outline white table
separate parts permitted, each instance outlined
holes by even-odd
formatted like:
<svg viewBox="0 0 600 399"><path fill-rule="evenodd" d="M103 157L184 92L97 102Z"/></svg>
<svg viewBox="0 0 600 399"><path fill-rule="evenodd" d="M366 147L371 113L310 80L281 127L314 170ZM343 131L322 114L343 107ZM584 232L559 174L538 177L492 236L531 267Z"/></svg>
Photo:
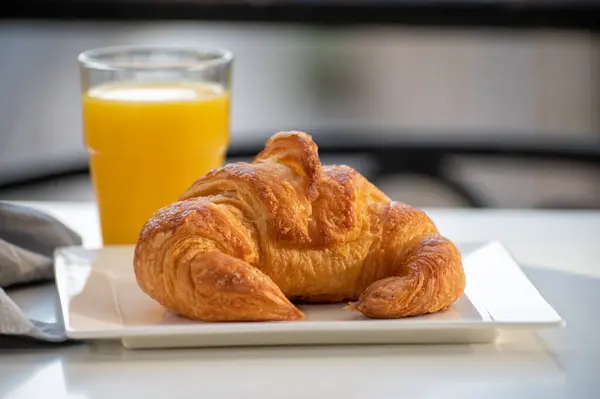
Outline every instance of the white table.
<svg viewBox="0 0 600 399"><path fill-rule="evenodd" d="M564 329L501 336L497 343L481 345L296 347L235 348L129 351L122 348L118 342L90 343L71 346L0 351L0 398L11 398L180 398L220 397L231 398L406 398L410 397L571 398L600 397L600 326L597 307L600 303L600 212L578 212L426 209L444 234L457 241L475 241L498 240L507 246L545 297L568 322ZM101 244L95 207L90 203L33 203L38 207L58 217L83 235L85 245L93 247ZM51 319L53 304L35 302L26 292L13 297L34 317ZM52 285L39 289L53 290Z"/></svg>

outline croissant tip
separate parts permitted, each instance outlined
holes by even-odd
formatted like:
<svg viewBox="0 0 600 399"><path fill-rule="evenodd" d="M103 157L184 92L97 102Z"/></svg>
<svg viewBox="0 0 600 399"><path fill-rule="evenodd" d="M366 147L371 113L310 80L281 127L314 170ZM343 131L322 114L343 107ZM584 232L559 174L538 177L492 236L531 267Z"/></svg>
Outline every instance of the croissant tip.
<svg viewBox="0 0 600 399"><path fill-rule="evenodd" d="M280 138L288 138L292 137L313 141L313 138L311 134L307 132L299 130L282 130L276 132L267 139L267 145L272 142Z"/></svg>
<svg viewBox="0 0 600 399"><path fill-rule="evenodd" d="M306 317L304 313L299 310L295 308L294 309L290 309L290 311L285 314L282 314L273 318L272 320L275 321L297 321L306 319Z"/></svg>
<svg viewBox="0 0 600 399"><path fill-rule="evenodd" d="M290 320L295 321L299 321L307 319L305 318L307 317L303 314L298 314L300 315L297 315L293 318Z"/></svg>
<svg viewBox="0 0 600 399"><path fill-rule="evenodd" d="M291 314L290 320L302 320L306 319L306 317L304 313L298 309L294 307L294 308Z"/></svg>

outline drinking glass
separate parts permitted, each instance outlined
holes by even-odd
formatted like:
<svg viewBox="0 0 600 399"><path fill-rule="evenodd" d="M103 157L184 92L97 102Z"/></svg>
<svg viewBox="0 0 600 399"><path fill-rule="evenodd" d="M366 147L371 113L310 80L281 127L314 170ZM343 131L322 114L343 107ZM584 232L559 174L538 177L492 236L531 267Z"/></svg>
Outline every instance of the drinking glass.
<svg viewBox="0 0 600 399"><path fill-rule="evenodd" d="M90 171L101 223L103 245L135 244L144 223L158 209L173 202L197 179L212 169L222 166L229 142L231 77L232 55L229 51L185 46L120 46L92 49L81 53L78 58L81 78L84 142L89 154Z"/></svg>

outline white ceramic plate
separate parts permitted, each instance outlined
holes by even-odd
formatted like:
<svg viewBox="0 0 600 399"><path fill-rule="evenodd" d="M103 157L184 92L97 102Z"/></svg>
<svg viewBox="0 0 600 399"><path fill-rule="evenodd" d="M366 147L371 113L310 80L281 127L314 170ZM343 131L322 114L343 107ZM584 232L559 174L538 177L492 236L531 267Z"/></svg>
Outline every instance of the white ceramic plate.
<svg viewBox="0 0 600 399"><path fill-rule="evenodd" d="M469 343L494 341L500 329L556 327L563 326L563 320L542 297L503 246L496 242L458 245L463 257L467 279L466 294L446 311L421 317L392 320L377 320L369 319L356 312L344 310L344 304L301 306L307 316L305 320L290 322L207 323L188 320L169 313L142 292L136 284L132 268L133 246L106 247L94 250L77 247L59 248L55 255L55 275L67 335L74 339L120 339L127 348L255 345L405 343Z"/></svg>

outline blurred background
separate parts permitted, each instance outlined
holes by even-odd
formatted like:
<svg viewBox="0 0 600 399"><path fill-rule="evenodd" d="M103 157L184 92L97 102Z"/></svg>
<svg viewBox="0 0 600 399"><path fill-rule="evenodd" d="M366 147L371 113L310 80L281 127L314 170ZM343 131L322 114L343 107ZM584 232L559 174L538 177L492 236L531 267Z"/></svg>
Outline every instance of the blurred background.
<svg viewBox="0 0 600 399"><path fill-rule="evenodd" d="M387 1L336 0L240 1L164 0L47 0L4 3L0 21L0 200L94 200L87 167L87 155L82 142L80 96L77 55L88 48L120 44L196 44L230 49L234 54L231 148L228 161L247 159L261 148L265 139L278 130L304 130L314 135L324 161L354 165L394 198L420 206L517 208L600 208L600 9L598 1L525 0Z"/></svg>

